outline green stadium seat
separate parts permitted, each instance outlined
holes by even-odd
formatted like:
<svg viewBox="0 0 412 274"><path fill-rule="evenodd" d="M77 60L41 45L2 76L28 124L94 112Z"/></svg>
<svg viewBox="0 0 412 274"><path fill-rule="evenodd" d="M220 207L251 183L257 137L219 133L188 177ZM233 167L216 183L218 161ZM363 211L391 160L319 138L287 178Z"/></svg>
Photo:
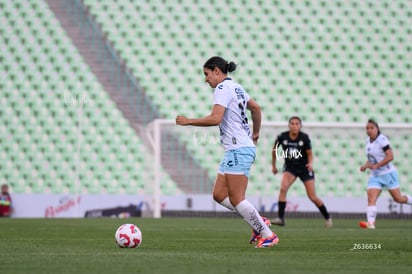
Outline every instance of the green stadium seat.
<svg viewBox="0 0 412 274"><path fill-rule="evenodd" d="M137 189L121 187L126 165L133 172L142 173L149 168L134 163L147 160L139 156L145 154L143 145L129 127L101 87L72 44L45 2L7 1L2 0L0 13L2 38L5 42L5 47L0 56L2 60L0 70L6 70L10 80L6 82L1 81L1 88L5 90L3 98L5 104L0 121L4 131L10 132L12 138L9 142L1 141L0 148L3 153L0 157L13 160L0 163L0 179L9 181L15 193L76 193L80 190L84 193L100 193L105 186L110 193L136 193ZM92 121L88 117L86 123L96 121L95 126L82 128L83 139L79 139L79 133L77 127L79 116L79 91L88 91L88 105L83 108L91 113ZM100 146L92 146L96 133L105 135L110 131L110 137L101 139ZM81 145L79 166L75 162L78 142L90 141ZM81 179L79 187L74 184L76 175L75 168L80 168L79 173ZM126 158L121 158L119 147L124 151L134 151ZM93 119L100 109L110 110L99 115L98 119ZM142 179L138 176L133 176L137 181ZM122 142L124 137L128 138L128 142ZM67 93L69 98L64 98Z"/></svg>
<svg viewBox="0 0 412 274"><path fill-rule="evenodd" d="M120 1L84 0L85 4L123 59L163 117L172 119L181 113L191 116L202 116L210 112L212 91L207 85L203 85L202 64L208 56L221 54L239 63L239 68L233 75L262 106L265 120L285 121L292 115L299 115L307 122L366 122L370 115L382 122L409 123L411 110L409 73L411 65L407 23L411 16L404 1L324 1L316 2L270 1L266 3L228 3L218 9L213 5L185 0L176 3L160 1ZM12 117L16 109L25 114L34 113L35 119L21 117L1 118L1 124L15 136L38 136L31 141L38 147L31 150L25 138L16 138L21 149L27 151L29 158L41 148L43 157L70 163L73 151L64 150L61 145L67 141L71 147L77 140L76 124L78 108L62 102L63 96L52 93L42 97L31 93L25 94L25 105L21 107L22 96L14 91L35 90L60 90L73 94L81 89L90 92L91 103L84 110L87 114L83 125L86 144L84 159L88 171L94 161L87 158L87 152L93 151L98 159L107 165L113 159L112 175L119 177L127 171L135 180L134 187L144 191L144 181L150 179L131 172L134 161L139 163L138 170L149 168L141 162L147 162L145 147L130 129L66 35L44 1L10 1L0 0L1 38L5 46L1 53L0 72L7 71L6 81L0 81L0 89L4 90L7 117ZM320 195L331 196L364 196L364 176L353 175L351 184L346 186L342 176L333 175L336 185L327 179L328 169L319 171ZM342 146L350 153L361 149L353 142L334 142L338 137L319 134L315 150L318 161L328 166L331 162L339 165L349 154L342 155L338 153ZM253 192L278 191L271 183L274 177L261 166L270 161L266 150L262 148L260 161L251 179L256 183ZM195 157L214 177L218 160L214 156L201 158L202 153L213 154L217 150L211 146L202 148L189 147ZM82 174L86 178L99 178L93 183L83 182L97 193L106 179L103 167L98 173ZM64 153L55 155L37 142L44 131L50 134L56 148ZM106 191L134 193L133 187L126 188L124 183L116 178L117 184L104 183ZM75 191L63 181L55 190ZM120 158L125 150L132 151L125 164ZM242 19L243 14L249 14L254 18L253 25ZM343 170L332 170L338 174L350 174L348 166ZM51 187L45 180L36 191ZM176 186L172 183L163 190L173 192ZM298 186L292 195L305 195ZM10 155L12 149L3 144L4 152ZM400 174L408 165L400 161ZM316 151L326 143L328 151ZM48 174L40 166L38 174ZM211 38L210 29L215 29L215 36ZM56 175L63 168L56 165ZM108 132L115 137L103 138ZM26 191L26 187L16 186L21 191ZM102 109L114 110L105 114Z"/></svg>

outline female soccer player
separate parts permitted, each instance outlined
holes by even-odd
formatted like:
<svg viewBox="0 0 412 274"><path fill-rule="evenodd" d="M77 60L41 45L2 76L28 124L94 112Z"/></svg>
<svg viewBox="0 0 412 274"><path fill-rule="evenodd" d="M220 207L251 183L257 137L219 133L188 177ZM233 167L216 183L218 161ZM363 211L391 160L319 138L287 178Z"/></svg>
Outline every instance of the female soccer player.
<svg viewBox="0 0 412 274"><path fill-rule="evenodd" d="M332 220L322 200L317 197L315 190L315 177L313 167L313 157L310 138L306 133L300 131L302 126L301 118L294 116L289 119L289 130L282 133L276 138L272 153L272 171L274 175L278 173L276 162L279 157L284 158L284 170L281 182L281 187L278 199L278 218L272 220L272 223L280 226L285 226L284 218L285 214L286 200L287 192L290 187L295 181L298 176L304 184L307 195L312 202L316 205L325 219L325 227L333 227ZM280 145L282 148L283 152L278 156Z"/></svg>
<svg viewBox="0 0 412 274"><path fill-rule="evenodd" d="M360 171L364 172L367 168L371 170L367 187L367 193L368 205L366 214L367 216L367 221L361 221L359 224L361 228L371 229L375 229L375 223L377 212L376 201L382 191L382 188L387 188L393 199L399 203L403 203L412 204L412 197L409 195L402 195L400 191L400 185L396 168L395 168L391 162L393 159L393 152L389 140L385 135L381 134L379 126L377 122L371 119L369 119L366 126L366 133L368 137L366 140L366 149L367 161L360 167Z"/></svg>
<svg viewBox="0 0 412 274"><path fill-rule="evenodd" d="M220 141L225 151L222 162L220 163L213 191L214 200L243 218L253 229L251 243L256 242L256 248L270 247L277 244L279 240L278 236L269 228L267 222L261 217L256 209L245 197L250 169L255 159L256 149L255 145L259 138L261 122L261 112L260 107L238 83L227 76L236 69L236 64L219 57L211 57L203 66L205 80L214 90L213 108L210 114L202 118L189 118L180 115L176 117L176 125L209 126L219 126L220 132ZM251 111L251 117L253 121L253 134L250 130L247 117L247 110Z"/></svg>

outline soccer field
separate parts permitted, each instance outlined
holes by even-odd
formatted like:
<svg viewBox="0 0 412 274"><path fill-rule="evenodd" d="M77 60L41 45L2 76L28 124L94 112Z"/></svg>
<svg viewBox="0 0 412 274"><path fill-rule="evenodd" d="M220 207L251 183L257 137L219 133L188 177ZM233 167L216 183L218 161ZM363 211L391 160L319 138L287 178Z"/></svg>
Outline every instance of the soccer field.
<svg viewBox="0 0 412 274"><path fill-rule="evenodd" d="M255 249L253 245L248 244L250 229L242 220L235 218L217 218L105 219L0 219L0 273L192 273L366 273L408 273L412 266L412 220L379 220L377 230L363 230L357 227L359 220L334 220L335 228L325 229L321 219L288 219L286 227L272 227L279 235L280 241L278 246L266 249ZM142 245L137 249L122 249L117 247L114 240L114 232L121 223L135 223L141 228L143 235Z"/></svg>

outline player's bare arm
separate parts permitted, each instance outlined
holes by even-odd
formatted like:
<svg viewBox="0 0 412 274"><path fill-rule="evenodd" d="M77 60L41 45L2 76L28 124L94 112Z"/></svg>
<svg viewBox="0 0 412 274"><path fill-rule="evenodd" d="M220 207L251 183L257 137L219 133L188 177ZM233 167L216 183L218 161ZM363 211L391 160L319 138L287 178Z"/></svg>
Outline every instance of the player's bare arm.
<svg viewBox="0 0 412 274"><path fill-rule="evenodd" d="M364 171L369 168L369 169L373 170L378 169L378 168L387 164L393 160L393 154L392 149L389 149L385 151L385 158L381 161L375 164L373 164L368 161L367 161L360 167L360 171Z"/></svg>
<svg viewBox="0 0 412 274"><path fill-rule="evenodd" d="M313 171L313 156L312 151L313 150L310 149L306 150L306 151L308 159L308 163L306 165L306 169L307 167L308 171Z"/></svg>
<svg viewBox="0 0 412 274"><path fill-rule="evenodd" d="M214 126L219 125L223 117L225 111L225 107L216 104L213 107L211 114L201 118L188 118L182 115L178 115L176 118L176 124L186 126L186 125L199 126L207 127L208 126Z"/></svg>
<svg viewBox="0 0 412 274"><path fill-rule="evenodd" d="M360 171L364 172L367 168L370 168L371 163L370 165L369 161L367 161L360 167Z"/></svg>
<svg viewBox="0 0 412 274"><path fill-rule="evenodd" d="M258 140L260 135L261 121L261 109L259 105L252 99L249 99L248 103L247 101L247 109L251 111L251 115L253 123L253 129L252 138L255 144L256 144Z"/></svg>
<svg viewBox="0 0 412 274"><path fill-rule="evenodd" d="M276 165L277 156L277 152L278 142L275 142L275 143L272 150L272 172L273 174L277 174L278 172Z"/></svg>
<svg viewBox="0 0 412 274"><path fill-rule="evenodd" d="M373 170L378 168L387 164L393 160L393 154L392 149L387 149L385 152L385 156L383 160L375 164L371 164L369 168Z"/></svg>

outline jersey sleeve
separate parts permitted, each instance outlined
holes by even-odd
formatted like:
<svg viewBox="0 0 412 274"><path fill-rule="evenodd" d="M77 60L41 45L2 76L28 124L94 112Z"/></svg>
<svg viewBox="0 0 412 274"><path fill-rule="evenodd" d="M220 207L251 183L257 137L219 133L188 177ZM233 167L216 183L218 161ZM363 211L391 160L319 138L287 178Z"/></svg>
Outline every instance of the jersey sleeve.
<svg viewBox="0 0 412 274"><path fill-rule="evenodd" d="M282 143L282 134L281 134L277 135L277 136L274 141L274 147L277 146Z"/></svg>
<svg viewBox="0 0 412 274"><path fill-rule="evenodd" d="M246 92L244 92L245 100L247 103L251 98L251 96Z"/></svg>
<svg viewBox="0 0 412 274"><path fill-rule="evenodd" d="M225 90L225 85L221 84L215 88L214 95L213 104L215 105L217 104L227 108L231 100L230 92L226 89Z"/></svg>
<svg viewBox="0 0 412 274"><path fill-rule="evenodd" d="M311 150L312 148L311 141L309 137L309 135L305 134L303 140L304 138L304 147L302 147L306 150Z"/></svg>
<svg viewBox="0 0 412 274"><path fill-rule="evenodd" d="M379 139L379 144L383 151L385 151L389 149L390 149L390 144L389 139L385 136L381 136L380 141Z"/></svg>

